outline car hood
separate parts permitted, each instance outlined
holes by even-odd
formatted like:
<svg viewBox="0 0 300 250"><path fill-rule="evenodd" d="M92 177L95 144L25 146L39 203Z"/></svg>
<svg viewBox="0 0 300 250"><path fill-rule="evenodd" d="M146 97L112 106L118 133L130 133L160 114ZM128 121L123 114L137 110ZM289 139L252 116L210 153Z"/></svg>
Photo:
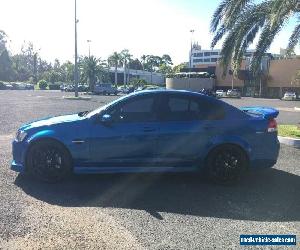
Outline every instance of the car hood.
<svg viewBox="0 0 300 250"><path fill-rule="evenodd" d="M85 119L85 117L81 117L77 114L69 114L71 115L66 115L53 117L49 117L41 119L28 123L24 125L19 129L24 130L25 130L33 128L43 127L46 126L50 126L65 123L70 123Z"/></svg>

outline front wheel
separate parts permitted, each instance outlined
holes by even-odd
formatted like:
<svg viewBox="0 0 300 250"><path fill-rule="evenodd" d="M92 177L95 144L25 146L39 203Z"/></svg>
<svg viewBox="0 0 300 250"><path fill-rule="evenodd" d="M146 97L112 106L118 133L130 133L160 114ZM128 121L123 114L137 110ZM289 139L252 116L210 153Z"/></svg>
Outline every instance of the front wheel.
<svg viewBox="0 0 300 250"><path fill-rule="evenodd" d="M36 178L46 182L57 182L61 180L67 176L71 172L71 168L72 164L71 158L67 150L63 146L56 142L50 140L41 141L36 143L30 147L27 158L27 167L29 174Z"/></svg>
<svg viewBox="0 0 300 250"><path fill-rule="evenodd" d="M229 185L237 183L243 173L246 169L248 164L248 160L245 152L237 146L233 145L223 145L214 149L209 155L207 159L207 170L209 176L214 182L225 185Z"/></svg>

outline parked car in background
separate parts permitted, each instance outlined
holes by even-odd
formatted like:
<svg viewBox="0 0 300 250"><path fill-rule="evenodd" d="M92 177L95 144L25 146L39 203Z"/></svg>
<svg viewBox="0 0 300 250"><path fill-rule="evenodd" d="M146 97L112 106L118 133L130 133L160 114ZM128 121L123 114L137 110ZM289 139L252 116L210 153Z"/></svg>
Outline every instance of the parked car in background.
<svg viewBox="0 0 300 250"><path fill-rule="evenodd" d="M101 83L103 84L98 84L94 87L94 91L92 91L96 94L109 95L113 94L111 95L117 95L118 93L118 92L117 88L113 87L112 84L108 83Z"/></svg>
<svg viewBox="0 0 300 250"><path fill-rule="evenodd" d="M156 172L187 172L204 170L213 181L225 184L235 183L247 168L255 169L272 167L276 163L280 146L277 136L277 124L275 119L279 113L276 109L261 107L247 107L239 109L219 100L195 92L168 90L155 90L153 91L141 91L124 96L91 112L87 111L74 114L43 119L26 124L18 129L13 145L13 159L11 167L14 171L25 172L45 181L54 182L62 179L72 172L79 174L87 173Z"/></svg>
<svg viewBox="0 0 300 250"><path fill-rule="evenodd" d="M67 87L67 85L65 84L61 84L60 87L61 92L62 91L66 91Z"/></svg>
<svg viewBox="0 0 300 250"><path fill-rule="evenodd" d="M295 92L286 92L283 97L282 100L296 100L297 98L297 97Z"/></svg>
<svg viewBox="0 0 300 250"><path fill-rule="evenodd" d="M89 91L89 86L85 84L82 84L82 83L78 85L78 91L81 92L85 92Z"/></svg>
<svg viewBox="0 0 300 250"><path fill-rule="evenodd" d="M216 95L212 90L208 89L203 89L199 91L199 93L209 96L216 97Z"/></svg>
<svg viewBox="0 0 300 250"><path fill-rule="evenodd" d="M9 83L5 83L5 89L9 90L13 90L14 89L13 85Z"/></svg>
<svg viewBox="0 0 300 250"><path fill-rule="evenodd" d="M122 86L117 88L119 93L128 94L134 92L135 88L134 90L134 87L126 87Z"/></svg>
<svg viewBox="0 0 300 250"><path fill-rule="evenodd" d="M69 86L68 84L65 90L67 92L74 92L75 90L75 86L70 84Z"/></svg>
<svg viewBox="0 0 300 250"><path fill-rule="evenodd" d="M34 85L29 83L26 83L25 85L25 89L28 90L34 90Z"/></svg>
<svg viewBox="0 0 300 250"><path fill-rule="evenodd" d="M226 96L226 92L223 90L216 90L216 96L217 98L221 98Z"/></svg>
<svg viewBox="0 0 300 250"><path fill-rule="evenodd" d="M236 98L241 98L241 94L239 90L235 89L229 89L226 94L226 96Z"/></svg>

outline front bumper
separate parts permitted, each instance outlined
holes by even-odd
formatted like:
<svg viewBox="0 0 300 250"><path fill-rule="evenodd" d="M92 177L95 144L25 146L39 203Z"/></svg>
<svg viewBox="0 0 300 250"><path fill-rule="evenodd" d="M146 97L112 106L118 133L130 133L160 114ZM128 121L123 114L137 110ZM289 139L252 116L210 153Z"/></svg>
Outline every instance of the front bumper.
<svg viewBox="0 0 300 250"><path fill-rule="evenodd" d="M25 168L24 168L23 164L17 163L14 159L11 164L11 170L15 171L16 172L22 173L25 172Z"/></svg>
<svg viewBox="0 0 300 250"><path fill-rule="evenodd" d="M26 143L24 142L17 142L15 139L12 143L12 150L13 160L11 164L11 170L18 172L24 172L25 170L25 163L24 165L25 159L25 155L27 147Z"/></svg>

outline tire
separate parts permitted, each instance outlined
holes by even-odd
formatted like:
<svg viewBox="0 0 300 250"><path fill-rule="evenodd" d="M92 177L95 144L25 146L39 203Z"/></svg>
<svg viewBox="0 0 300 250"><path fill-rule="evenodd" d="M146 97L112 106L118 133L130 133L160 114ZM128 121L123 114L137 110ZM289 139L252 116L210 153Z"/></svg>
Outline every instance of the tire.
<svg viewBox="0 0 300 250"><path fill-rule="evenodd" d="M240 147L233 145L227 144L229 145L225 145L219 146L212 150L209 154L206 161L207 165L207 173L210 179L217 184L228 185L236 184L240 179L242 175L245 171L248 165L248 159L246 154Z"/></svg>
<svg viewBox="0 0 300 250"><path fill-rule="evenodd" d="M50 140L44 140L38 142L34 144L30 147L27 155L26 168L31 176L38 179L43 181L52 183L60 181L66 177L71 173L72 164L72 160L70 155L66 148L62 145L57 142Z"/></svg>
<svg viewBox="0 0 300 250"><path fill-rule="evenodd" d="M116 92L114 94L116 97L118 93Z"/></svg>

